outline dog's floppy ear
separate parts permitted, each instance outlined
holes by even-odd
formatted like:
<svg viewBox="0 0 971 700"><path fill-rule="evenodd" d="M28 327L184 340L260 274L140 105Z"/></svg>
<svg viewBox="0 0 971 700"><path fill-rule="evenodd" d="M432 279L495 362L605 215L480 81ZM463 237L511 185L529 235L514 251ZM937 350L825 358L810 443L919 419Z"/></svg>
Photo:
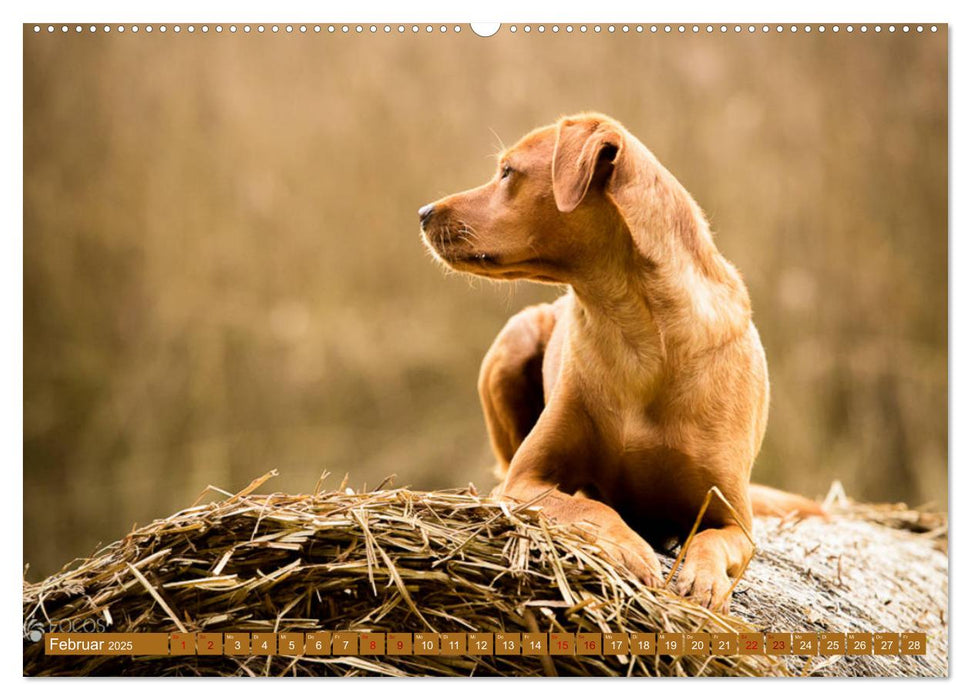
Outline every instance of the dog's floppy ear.
<svg viewBox="0 0 971 700"><path fill-rule="evenodd" d="M576 119L561 119L557 126L557 133L552 165L553 192L557 208L564 213L572 212L583 200L592 184L602 185L610 176L623 146L622 134L609 122L593 117Z"/></svg>

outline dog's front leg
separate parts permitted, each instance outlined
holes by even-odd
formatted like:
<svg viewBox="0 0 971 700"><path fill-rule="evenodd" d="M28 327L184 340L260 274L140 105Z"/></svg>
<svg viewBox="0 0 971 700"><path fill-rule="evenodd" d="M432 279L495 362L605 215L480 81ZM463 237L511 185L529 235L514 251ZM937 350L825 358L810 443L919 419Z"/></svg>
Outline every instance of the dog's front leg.
<svg viewBox="0 0 971 700"><path fill-rule="evenodd" d="M660 588L662 581L660 564L652 547L624 522L620 515L608 505L576 493L585 483L583 475L596 453L591 449L593 436L584 430L582 420L558 420L548 408L517 451L499 491L499 496L522 502L535 502L546 516L557 522L575 524L587 539L598 544L611 559L625 567L646 585Z"/></svg>
<svg viewBox="0 0 971 700"><path fill-rule="evenodd" d="M680 595L689 597L704 606L718 610L728 610L729 594L733 580L739 573L752 552L753 546L744 532L736 523L699 531L691 541L678 576L676 589Z"/></svg>

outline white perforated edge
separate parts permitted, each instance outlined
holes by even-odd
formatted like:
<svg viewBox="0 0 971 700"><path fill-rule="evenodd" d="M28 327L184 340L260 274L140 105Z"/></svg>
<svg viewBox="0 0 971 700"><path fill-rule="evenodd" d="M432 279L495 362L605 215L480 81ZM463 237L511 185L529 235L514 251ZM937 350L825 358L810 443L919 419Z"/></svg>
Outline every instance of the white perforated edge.
<svg viewBox="0 0 971 700"><path fill-rule="evenodd" d="M938 24L862 24L856 25L826 24L691 24L513 24L500 26L496 33L525 34L621 33L626 34L712 34L719 33L750 34L863 33L936 33L940 29ZM464 25L452 24L211 24L107 25L29 24L34 34L50 34L137 33L240 34L430 34L461 33Z"/></svg>

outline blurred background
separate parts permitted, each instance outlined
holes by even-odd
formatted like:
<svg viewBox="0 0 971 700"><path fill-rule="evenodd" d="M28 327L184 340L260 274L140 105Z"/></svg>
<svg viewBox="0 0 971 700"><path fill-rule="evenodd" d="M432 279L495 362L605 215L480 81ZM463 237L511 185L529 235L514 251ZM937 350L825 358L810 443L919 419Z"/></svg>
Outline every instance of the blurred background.
<svg viewBox="0 0 971 700"><path fill-rule="evenodd" d="M274 467L282 473L262 489L310 493L323 469L332 472L324 488L376 486L387 476L419 489L493 485L492 459L476 394L478 363L507 317L527 304L556 297L559 289L526 283L496 284L444 273L420 244L416 210L424 203L491 178L497 149L561 115L591 108L615 116L651 148L708 212L721 250L745 276L769 360L773 394L769 429L754 475L762 482L821 497L836 478L857 498L947 506L947 50L945 33L692 35L509 33L479 39L465 26L460 34L267 34L24 33L24 555L32 581L149 521L190 505L209 483L233 492Z"/></svg>

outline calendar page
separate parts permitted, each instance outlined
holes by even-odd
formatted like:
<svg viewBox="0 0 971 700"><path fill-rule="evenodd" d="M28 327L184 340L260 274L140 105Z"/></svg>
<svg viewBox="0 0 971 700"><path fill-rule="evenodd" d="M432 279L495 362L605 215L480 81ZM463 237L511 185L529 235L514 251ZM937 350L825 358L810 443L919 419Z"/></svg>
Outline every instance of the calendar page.
<svg viewBox="0 0 971 700"><path fill-rule="evenodd" d="M932 677L949 676L948 499L948 23L382 22L24 23L23 24L23 674L30 677L597 676Z"/></svg>

